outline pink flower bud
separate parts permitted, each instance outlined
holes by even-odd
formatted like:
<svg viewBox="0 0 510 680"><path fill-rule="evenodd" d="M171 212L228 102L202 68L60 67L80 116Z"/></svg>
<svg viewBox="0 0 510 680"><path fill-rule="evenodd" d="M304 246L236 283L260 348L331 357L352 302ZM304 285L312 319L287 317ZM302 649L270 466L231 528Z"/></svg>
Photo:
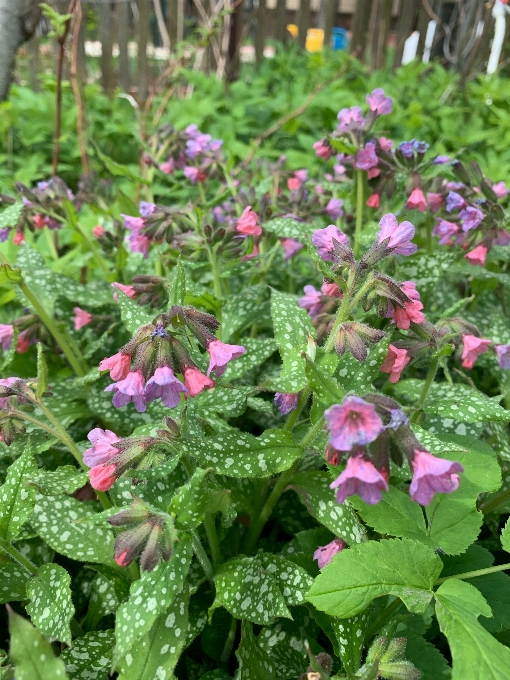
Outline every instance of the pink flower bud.
<svg viewBox="0 0 510 680"><path fill-rule="evenodd" d="M333 557L347 547L347 544L341 538L336 538L328 544L320 547L314 552L313 559L318 561L318 565L319 569L323 569L328 564L332 561Z"/></svg>
<svg viewBox="0 0 510 680"><path fill-rule="evenodd" d="M406 205L409 209L415 209L421 212L425 212L427 208L427 203L424 195L422 190L418 187L413 189L411 194L407 200Z"/></svg>
<svg viewBox="0 0 510 680"><path fill-rule="evenodd" d="M23 334L19 334L17 342L16 351L21 354L27 352L30 346L30 342Z"/></svg>
<svg viewBox="0 0 510 680"><path fill-rule="evenodd" d="M74 321L74 330L79 330L83 327L89 324L92 320L92 315L88 312L78 307L74 307L73 310L75 314Z"/></svg>
<svg viewBox="0 0 510 680"><path fill-rule="evenodd" d="M331 157L332 151L331 147L329 143L325 138L313 144L314 149L317 157L328 161Z"/></svg>
<svg viewBox="0 0 510 680"><path fill-rule="evenodd" d="M406 349L399 349L390 343L387 356L383 364L380 369L382 372L389 373L390 375L389 379L391 383L397 383L401 376L401 373L405 367L411 360Z"/></svg>
<svg viewBox="0 0 510 680"><path fill-rule="evenodd" d="M384 151L389 152L393 148L394 144L393 140L384 137L380 137L378 141L379 141L379 144Z"/></svg>
<svg viewBox="0 0 510 680"><path fill-rule="evenodd" d="M96 238L101 238L106 232L106 231L103 226L99 225L96 225L92 230L93 233Z"/></svg>
<svg viewBox="0 0 510 680"><path fill-rule="evenodd" d="M116 288L120 290L126 294L126 295L132 299L136 296L136 291L134 287L129 285L125 285L114 281L111 285L115 292ZM118 299L117 294L118 293L114 292L113 298L117 303Z"/></svg>
<svg viewBox="0 0 510 680"><path fill-rule="evenodd" d="M125 550L117 556L116 555L115 560L119 566L124 567L129 565L130 561L127 556L128 556L128 550Z"/></svg>
<svg viewBox="0 0 510 680"><path fill-rule="evenodd" d="M464 334L463 339L462 366L465 368L472 369L476 361L479 354L487 353L488 347L492 344L490 340L482 339L470 334Z"/></svg>
<svg viewBox="0 0 510 680"><path fill-rule="evenodd" d="M246 236L258 236L262 234L262 228L257 225L257 214L251 210L251 206L247 206L244 210L236 225L236 231Z"/></svg>
<svg viewBox="0 0 510 680"><path fill-rule="evenodd" d="M119 352L114 355L106 358L99 363L99 370L101 371L110 370L110 378L115 381L125 380L130 370L131 359L131 355Z"/></svg>
<svg viewBox="0 0 510 680"><path fill-rule="evenodd" d="M116 480L115 472L117 467L114 463L109 465L99 465L92 468L89 472L90 484L95 490L103 492L109 490Z"/></svg>
<svg viewBox="0 0 510 680"><path fill-rule="evenodd" d="M380 204L380 197L378 193L372 193L367 200L366 203L367 206L375 209L379 208Z"/></svg>
<svg viewBox="0 0 510 680"><path fill-rule="evenodd" d="M488 252L488 248L482 244L480 244L475 248L464 256L472 265L479 265L483 267L485 266L486 256Z"/></svg>
<svg viewBox="0 0 510 680"><path fill-rule="evenodd" d="M342 297L342 293L336 283L329 283L325 281L321 287L321 291L326 295L330 297Z"/></svg>
<svg viewBox="0 0 510 680"><path fill-rule="evenodd" d="M195 397L205 388L211 388L215 386L215 382L203 374L196 368L187 367L184 372L185 385L191 397Z"/></svg>
<svg viewBox="0 0 510 680"><path fill-rule="evenodd" d="M13 241L14 245L19 246L25 239L25 237L23 233L21 232L16 232L14 236Z"/></svg>
<svg viewBox="0 0 510 680"><path fill-rule="evenodd" d="M394 308L392 316L393 316L393 320L399 329L409 329L411 321L417 324L421 324L425 320L425 316L421 311L423 305L420 301L420 296L416 288L416 284L413 282L405 281L401 286L402 291L412 300L404 303L404 308L398 306Z"/></svg>
<svg viewBox="0 0 510 680"><path fill-rule="evenodd" d="M507 187L506 186L505 182L501 181L497 183L496 183L491 187L498 198L502 198L506 197L509 193L509 191Z"/></svg>

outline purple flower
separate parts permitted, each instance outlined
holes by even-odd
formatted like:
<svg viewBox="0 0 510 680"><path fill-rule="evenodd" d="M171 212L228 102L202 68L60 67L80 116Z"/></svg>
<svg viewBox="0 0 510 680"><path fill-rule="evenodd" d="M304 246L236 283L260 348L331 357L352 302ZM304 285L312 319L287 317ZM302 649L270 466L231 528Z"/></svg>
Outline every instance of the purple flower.
<svg viewBox="0 0 510 680"><path fill-rule="evenodd" d="M4 350L9 350L11 346L13 338L14 333L14 329L13 325L7 324L0 324L0 344Z"/></svg>
<svg viewBox="0 0 510 680"><path fill-rule="evenodd" d="M367 142L364 148L359 149L356 155L356 158L354 163L354 167L358 169L365 170L369 170L374 167L378 165L378 158L375 152L376 146L375 142Z"/></svg>
<svg viewBox="0 0 510 680"><path fill-rule="evenodd" d="M342 216L344 212L342 208L343 204L343 199L338 199L332 198L328 203L325 210L329 217L333 220L337 219Z"/></svg>
<svg viewBox="0 0 510 680"><path fill-rule="evenodd" d="M458 233L460 228L458 224L447 221L448 220L439 219L436 225L434 226L433 231L434 234L440 237L439 244L444 245L450 242L452 237Z"/></svg>
<svg viewBox="0 0 510 680"><path fill-rule="evenodd" d="M410 422L407 416L401 409L389 409L390 417L391 415L390 421L385 427L385 429L397 429L402 425L406 425Z"/></svg>
<svg viewBox="0 0 510 680"><path fill-rule="evenodd" d="M187 389L176 377L170 367L166 366L157 367L153 375L148 381L145 388L145 398L146 402L151 402L159 398L164 405L169 408L175 408L180 402L180 393L187 393Z"/></svg>
<svg viewBox="0 0 510 680"><path fill-rule="evenodd" d="M411 240L415 234L415 227L409 221L404 221L399 225L395 216L390 213L382 217L379 223L380 230L378 236L378 243L380 243L389 237L388 248L392 249L394 254L411 255L417 251L417 246Z"/></svg>
<svg viewBox="0 0 510 680"><path fill-rule="evenodd" d="M112 391L114 392L112 403L116 408L120 408L132 402L138 412L144 412L146 408L144 388L145 384L145 379L140 371L133 371L128 373L127 377L123 380L110 385L103 391L107 392Z"/></svg>
<svg viewBox="0 0 510 680"><path fill-rule="evenodd" d="M372 93L366 96L366 101L370 108L370 110L378 115L389 114L392 112L392 101L391 97L386 97L382 88L375 88Z"/></svg>
<svg viewBox="0 0 510 680"><path fill-rule="evenodd" d="M4 242L8 239L10 231L10 227L6 227L8 228L0 229L0 242Z"/></svg>
<svg viewBox="0 0 510 680"><path fill-rule="evenodd" d="M509 189L507 188L505 183L504 181L500 181L500 182L493 184L492 188L494 192L498 198L502 198L506 197L509 193Z"/></svg>
<svg viewBox="0 0 510 680"><path fill-rule="evenodd" d="M416 152L420 154L424 154L427 150L429 148L429 144L425 142L416 140L413 140L413 147Z"/></svg>
<svg viewBox="0 0 510 680"><path fill-rule="evenodd" d="M384 428L383 424L373 405L356 396L346 396L341 405L333 405L324 413L330 432L329 443L336 449L340 451L349 451L356 445L365 445L375 440Z"/></svg>
<svg viewBox="0 0 510 680"><path fill-rule="evenodd" d="M449 191L446 200L446 211L450 213L454 210L461 209L466 206L466 202L462 196L454 191Z"/></svg>
<svg viewBox="0 0 510 680"><path fill-rule="evenodd" d="M349 108L344 108L338 113L337 117L340 122L337 129L340 131L353 131L361 129L364 124L364 119L361 107L357 106Z"/></svg>
<svg viewBox="0 0 510 680"><path fill-rule="evenodd" d="M129 249L134 253L142 253L144 258L147 259L149 254L150 243L150 239L146 236L140 233L134 233L129 236L128 240L129 244Z"/></svg>
<svg viewBox="0 0 510 680"><path fill-rule="evenodd" d="M412 462L413 476L409 491L410 497L421 505L425 506L430 504L435 493L449 493L455 491L459 485L459 478L458 474L464 471L463 467L460 463L438 458L425 451L415 450Z"/></svg>
<svg viewBox="0 0 510 680"><path fill-rule="evenodd" d="M145 220L141 217L135 217L123 214L120 215L123 217L124 227L129 230L135 232L139 232L145 225Z"/></svg>
<svg viewBox="0 0 510 680"><path fill-rule="evenodd" d="M477 208L470 206L468 206L459 213L459 218L463 220L462 230L466 232L477 227L481 222L484 217L484 213Z"/></svg>
<svg viewBox="0 0 510 680"><path fill-rule="evenodd" d="M364 459L363 455L359 454L349 457L345 470L340 475L330 486L331 489L337 489L336 496L338 503L341 504L350 496L358 494L362 500L371 505L377 504L381 499L383 490L388 490L388 483L384 477L369 460Z"/></svg>
<svg viewBox="0 0 510 680"><path fill-rule="evenodd" d="M190 166L186 166L184 169L184 174L186 178L190 180L192 184L196 184L199 178L200 172L199 168L194 167Z"/></svg>
<svg viewBox="0 0 510 680"><path fill-rule="evenodd" d="M510 369L510 344L502 344L500 345L496 345L495 348L499 365L503 369Z"/></svg>
<svg viewBox="0 0 510 680"><path fill-rule="evenodd" d="M450 157L446 155L439 155L434 159L433 164L440 165L445 164L450 162Z"/></svg>
<svg viewBox="0 0 510 680"><path fill-rule="evenodd" d="M405 158L412 158L414 155L414 144L415 140L412 140L407 142L403 142L398 145L398 148Z"/></svg>
<svg viewBox="0 0 510 680"><path fill-rule="evenodd" d="M326 565L330 563L335 555L348 546L341 538L336 538L328 544L320 547L314 552L313 559L318 561L318 565L319 569L323 569Z"/></svg>
<svg viewBox="0 0 510 680"><path fill-rule="evenodd" d="M85 464L91 468L95 466L104 464L114 457L120 454L120 450L112 445L121 440L115 433L109 430L104 430L100 428L95 428L88 433L87 437L94 446L85 450L83 459Z"/></svg>
<svg viewBox="0 0 510 680"><path fill-rule="evenodd" d="M285 260L287 260L294 256L297 252L303 248L303 245L296 239L286 238L281 239L281 243L284 249L285 253Z"/></svg>
<svg viewBox="0 0 510 680"><path fill-rule="evenodd" d="M296 409L298 401L298 393L278 393L278 391L275 395L274 402L278 408L279 412L283 415L288 415L292 411Z"/></svg>
<svg viewBox="0 0 510 680"><path fill-rule="evenodd" d="M322 306L321 297L321 292L317 290L311 285L306 285L304 288L305 295L301 297L298 303L301 308L304 308L312 319L318 315Z"/></svg>
<svg viewBox="0 0 510 680"><path fill-rule="evenodd" d="M334 261L334 257L332 253L334 246L333 239L334 239L343 244L349 244L349 238L334 225L329 225L328 227L321 229L315 231L312 236L312 243L317 247L319 256L326 261Z"/></svg>
<svg viewBox="0 0 510 680"><path fill-rule="evenodd" d="M216 377L220 377L224 372L229 361L238 358L246 352L246 349L242 346L225 344L219 340L213 340L208 343L207 350L210 356L210 361L207 373L208 377L213 369L214 371L215 369Z"/></svg>
<svg viewBox="0 0 510 680"><path fill-rule="evenodd" d="M139 205L139 211L142 217L145 218L149 216L155 212L156 210L156 205L153 203L148 202L144 201L141 201Z"/></svg>

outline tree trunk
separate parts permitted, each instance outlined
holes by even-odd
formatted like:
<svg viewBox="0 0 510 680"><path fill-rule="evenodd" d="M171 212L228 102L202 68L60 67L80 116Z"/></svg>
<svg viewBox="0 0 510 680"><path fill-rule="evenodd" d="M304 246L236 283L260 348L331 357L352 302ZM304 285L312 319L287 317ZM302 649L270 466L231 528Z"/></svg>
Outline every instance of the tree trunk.
<svg viewBox="0 0 510 680"><path fill-rule="evenodd" d="M101 44L102 52L100 63L101 67L101 81L103 88L109 96L113 90L112 55L113 57L113 25L111 8L109 3L99 3L97 7L98 18L99 22L98 31Z"/></svg>
<svg viewBox="0 0 510 680"><path fill-rule="evenodd" d="M40 15L39 2L35 0L0 0L0 102L6 98L13 74L16 52L21 43L30 38L36 28Z"/></svg>
<svg viewBox="0 0 510 680"><path fill-rule="evenodd" d="M398 20L396 32L396 42L394 55L393 68L397 68L401 65L405 42L411 34L414 24L418 7L415 1L407 0L401 0L398 15Z"/></svg>

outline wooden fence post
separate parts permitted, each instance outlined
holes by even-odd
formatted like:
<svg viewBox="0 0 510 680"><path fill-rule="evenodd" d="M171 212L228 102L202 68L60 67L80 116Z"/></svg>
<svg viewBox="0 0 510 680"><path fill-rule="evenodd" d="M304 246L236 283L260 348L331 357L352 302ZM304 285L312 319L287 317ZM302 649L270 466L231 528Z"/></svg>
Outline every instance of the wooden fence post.
<svg viewBox="0 0 510 680"><path fill-rule="evenodd" d="M129 15L130 7L128 2L120 2L118 8L118 29L117 33L118 37L119 57L119 85L124 92L128 92L130 85L129 58L128 50L129 32Z"/></svg>
<svg viewBox="0 0 510 680"><path fill-rule="evenodd" d="M352 19L352 35L350 47L350 53L362 61L365 54L371 14L372 4L372 0L357 0L355 10Z"/></svg>
<svg viewBox="0 0 510 680"><path fill-rule="evenodd" d="M286 30L287 19L286 0L277 0L276 11L276 39L281 42L286 42L287 38L287 28Z"/></svg>
<svg viewBox="0 0 510 680"><path fill-rule="evenodd" d="M266 0L258 0L258 6L256 14L255 52L257 65L262 63L264 56L265 37L266 29L266 12L267 14Z"/></svg>
<svg viewBox="0 0 510 680"><path fill-rule="evenodd" d="M98 34L102 50L100 62L101 74L101 83L104 90L110 97L113 89L112 56L113 48L113 26L111 9L109 3L101 2L97 5L98 25Z"/></svg>
<svg viewBox="0 0 510 680"><path fill-rule="evenodd" d="M401 65L404 48L405 43L412 31L416 17L418 7L416 0L400 0L400 5L398 11L398 17L396 31L396 41L393 64L393 68L396 68Z"/></svg>
<svg viewBox="0 0 510 680"><path fill-rule="evenodd" d="M338 0L322 0L321 4L318 27L324 29L324 47L328 47L331 46L331 41L332 29L335 24L338 5Z"/></svg>
<svg viewBox="0 0 510 680"><path fill-rule="evenodd" d="M149 77L149 66L147 54L147 48L149 35L150 9L150 0L138 0L137 6L139 15L138 20L137 32L138 38L138 72L137 76L138 98L139 103L144 103L148 95Z"/></svg>
<svg viewBox="0 0 510 680"><path fill-rule="evenodd" d="M301 49L305 49L307 35L307 31L310 25L310 0L300 0L300 6L298 16L298 38Z"/></svg>

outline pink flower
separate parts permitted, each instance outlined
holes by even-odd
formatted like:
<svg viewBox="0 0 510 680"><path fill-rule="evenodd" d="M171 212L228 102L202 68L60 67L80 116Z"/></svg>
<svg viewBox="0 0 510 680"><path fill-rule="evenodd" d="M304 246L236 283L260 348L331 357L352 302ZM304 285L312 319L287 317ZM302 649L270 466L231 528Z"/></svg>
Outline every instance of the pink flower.
<svg viewBox="0 0 510 680"><path fill-rule="evenodd" d="M325 416L330 432L329 443L336 449L340 451L349 451L356 445L365 445L375 440L384 428L382 422L373 405L356 396L346 396L341 405L334 405L325 411Z"/></svg>
<svg viewBox="0 0 510 680"><path fill-rule="evenodd" d="M480 244L475 248L471 251L466 254L465 257L472 265L478 265L485 266L486 256L488 252L488 248L482 244Z"/></svg>
<svg viewBox="0 0 510 680"><path fill-rule="evenodd" d="M470 206L468 206L459 213L459 218L463 221L462 230L466 232L477 227L482 221L484 217L483 212L477 208Z"/></svg>
<svg viewBox="0 0 510 680"><path fill-rule="evenodd" d="M332 198L326 206L325 210L328 215L332 220L337 219L342 216L344 212L342 208L343 204L343 199L338 199Z"/></svg>
<svg viewBox="0 0 510 680"><path fill-rule="evenodd" d="M389 114L392 112L392 100L390 97L386 97L382 88L375 88L372 93L366 96L366 101L370 108L370 110L378 115Z"/></svg>
<svg viewBox="0 0 510 680"><path fill-rule="evenodd" d="M145 379L140 371L136 371L129 372L126 378L105 388L105 392L114 391L112 402L116 408L120 408L132 402L138 412L144 412L146 409L146 403L144 390L145 384Z"/></svg>
<svg viewBox="0 0 510 680"><path fill-rule="evenodd" d="M377 504L381 499L383 490L388 490L388 484L384 476L375 467L369 460L364 459L363 455L358 454L348 458L347 464L345 469L340 475L330 486L331 489L337 488L336 497L339 504L341 504L350 496L358 494L362 500L371 505Z"/></svg>
<svg viewBox="0 0 510 680"><path fill-rule="evenodd" d="M502 344L500 345L496 345L495 350L496 350L497 358L499 366L503 369L510 369L510 344Z"/></svg>
<svg viewBox="0 0 510 680"><path fill-rule="evenodd" d="M380 198L379 194L375 193L374 193L369 196L369 197L366 202L366 206L376 209L379 207L380 203Z"/></svg>
<svg viewBox="0 0 510 680"><path fill-rule="evenodd" d="M326 139L317 142L312 145L314 149L317 157L325 160L329 160L331 158L332 150L329 144Z"/></svg>
<svg viewBox="0 0 510 680"><path fill-rule="evenodd" d="M308 177L308 170L306 169L301 169L294 172L294 176L302 182L302 183L306 181Z"/></svg>
<svg viewBox="0 0 510 680"><path fill-rule="evenodd" d="M421 311L423 305L420 301L420 296L416 288L416 283L405 281L401 286L402 291L412 300L404 303L405 307L404 309L398 306L393 310L393 319L399 329L409 329L411 321L420 325L425 319L424 315Z"/></svg>
<svg viewBox="0 0 510 680"><path fill-rule="evenodd" d="M361 107L355 105L354 107L341 109L337 115L337 119L339 120L338 131L352 131L359 130L364 124L364 116L363 118Z"/></svg>
<svg viewBox="0 0 510 680"><path fill-rule="evenodd" d="M313 285L308 285L304 287L305 296L301 297L298 303L301 308L304 308L312 319L316 317L320 311L322 306L321 297L321 293L315 289Z"/></svg>
<svg viewBox="0 0 510 680"><path fill-rule="evenodd" d="M98 238L102 237L106 232L106 231L103 226L99 225L96 225L92 230L93 234Z"/></svg>
<svg viewBox="0 0 510 680"><path fill-rule="evenodd" d="M214 381L202 373L196 368L187 367L184 372L185 385L191 397L195 397L205 388L211 388L215 385Z"/></svg>
<svg viewBox="0 0 510 680"><path fill-rule="evenodd" d="M326 565L330 563L335 555L348 546L341 538L336 538L328 544L320 547L314 552L313 559L318 561L318 565L319 569L323 569Z"/></svg>
<svg viewBox="0 0 510 680"><path fill-rule="evenodd" d="M479 354L487 353L488 348L491 344L491 341L486 339L482 339L470 334L464 334L463 339L462 366L465 368L472 369L476 361Z"/></svg>
<svg viewBox="0 0 510 680"><path fill-rule="evenodd" d="M73 310L75 314L74 321L74 330L78 330L87 325L92 321L92 315L88 312L78 307L74 307Z"/></svg>
<svg viewBox="0 0 510 680"><path fill-rule="evenodd" d="M459 485L459 478L458 474L464 471L463 467L460 463L438 458L425 451L415 450L413 459L411 464L414 473L409 490L410 497L421 505L425 506L430 504L435 493L450 493L456 490Z"/></svg>
<svg viewBox="0 0 510 680"><path fill-rule="evenodd" d="M333 251L334 247L333 239L334 239L343 244L349 244L349 238L334 225L329 225L328 227L314 231L312 238L312 243L317 247L319 256L326 261L334 261Z"/></svg>
<svg viewBox="0 0 510 680"><path fill-rule="evenodd" d="M145 220L141 217L135 217L126 215L124 214L120 214L123 218L124 222L124 227L129 230L133 232L137 232L141 230L145 225Z"/></svg>
<svg viewBox="0 0 510 680"><path fill-rule="evenodd" d="M253 246L251 253L243 256L240 261L246 261L254 258L258 256L259 254L259 248L258 244L254 243Z"/></svg>
<svg viewBox="0 0 510 680"><path fill-rule="evenodd" d="M19 246L25 239L25 237L23 233L21 232L16 232L14 236L13 241L14 245Z"/></svg>
<svg viewBox="0 0 510 680"><path fill-rule="evenodd" d="M0 385L5 387L9 387L21 379L17 377L10 377L5 379L0 379ZM0 409L3 410L7 409L7 404L10 398L9 396L0 398ZM18 396L17 398L19 403L24 403L25 401L23 398Z"/></svg>
<svg viewBox="0 0 510 680"><path fill-rule="evenodd" d="M125 379L129 373L131 361L131 355L119 352L114 355L106 358L99 363L99 370L101 371L110 370L110 378L115 381L120 381Z"/></svg>
<svg viewBox="0 0 510 680"><path fill-rule="evenodd" d="M89 472L90 484L96 491L104 492L110 489L115 482L117 478L115 475L116 469L115 463L110 465L99 465L92 468Z"/></svg>
<svg viewBox="0 0 510 680"><path fill-rule="evenodd" d="M149 254L150 245L151 241L146 235L139 233L134 233L129 236L128 240L129 244L129 249L134 253L141 253L146 260Z"/></svg>
<svg viewBox="0 0 510 680"><path fill-rule="evenodd" d="M297 393L278 393L278 391L275 395L274 402L278 408L279 412L283 415L287 415L297 407L299 394Z"/></svg>
<svg viewBox="0 0 510 680"><path fill-rule="evenodd" d="M381 147L384 151L389 152L393 148L394 144L393 140L384 137L380 137L378 141Z"/></svg>
<svg viewBox="0 0 510 680"><path fill-rule="evenodd" d="M443 245L451 243L451 238L459 232L460 228L458 224L447 221L448 220L439 219L438 223L434 226L433 233L440 237L439 244Z"/></svg>
<svg viewBox="0 0 510 680"><path fill-rule="evenodd" d="M92 467L105 464L112 458L120 454L119 450L112 445L121 440L115 433L109 430L104 430L100 428L95 428L88 433L87 437L93 446L85 450L83 460L88 467Z"/></svg>
<svg viewBox="0 0 510 680"><path fill-rule="evenodd" d="M251 210L251 206L247 206L244 210L236 225L236 231L246 236L258 236L262 234L262 228L257 225L257 214Z"/></svg>
<svg viewBox="0 0 510 680"><path fill-rule="evenodd" d="M413 189L405 205L410 209L415 209L421 212L425 212L427 208L427 203L423 191L418 187Z"/></svg>
<svg viewBox="0 0 510 680"><path fill-rule="evenodd" d="M444 202L443 194L431 192L427 192L426 196L428 205L431 212L434 213L438 211L442 206Z"/></svg>
<svg viewBox="0 0 510 680"><path fill-rule="evenodd" d="M378 243L382 243L386 239L390 238L387 247L393 250L393 254L410 255L417 251L417 247L411 240L415 234L415 227L409 221L404 221L399 225L395 216L390 213L382 217L379 223Z"/></svg>
<svg viewBox="0 0 510 680"><path fill-rule="evenodd" d="M378 162L378 158L375 152L376 146L374 142L367 142L364 148L359 149L356 155L354 166L356 169L365 170L369 170L377 166Z"/></svg>
<svg viewBox="0 0 510 680"><path fill-rule="evenodd" d="M0 324L0 344L4 350L9 350L12 344L13 337L14 333L14 326L9 324Z"/></svg>
<svg viewBox="0 0 510 680"><path fill-rule="evenodd" d="M287 179L287 186L290 191L295 191L299 189L302 183L299 178L295 177L294 177Z"/></svg>
<svg viewBox="0 0 510 680"><path fill-rule="evenodd" d="M507 187L506 186L505 182L501 181L497 183L496 183L491 187L498 198L502 198L506 197L509 193L509 191Z"/></svg>
<svg viewBox="0 0 510 680"><path fill-rule="evenodd" d="M496 245L506 246L510 244L510 234L505 230L500 228L499 231L497 239L495 239L493 243Z"/></svg>
<svg viewBox="0 0 510 680"><path fill-rule="evenodd" d="M207 375L208 377L213 369L217 377L220 377L224 372L229 361L238 358L244 354L247 350L242 346L225 344L219 340L214 340L208 343L207 350L210 356L210 360Z"/></svg>
<svg viewBox="0 0 510 680"><path fill-rule="evenodd" d="M389 379L391 383L397 383L401 376L401 373L405 367L411 360L406 349L399 349L390 343L387 356L383 364L380 369L382 372L389 373L390 375Z"/></svg>
<svg viewBox="0 0 510 680"><path fill-rule="evenodd" d="M48 218L45 216L39 214L35 214L37 215L34 215L33 220L35 228L40 229L44 228L48 223Z"/></svg>
<svg viewBox="0 0 510 680"><path fill-rule="evenodd" d="M26 353L28 350L30 346L30 342L23 334L19 334L16 347L16 351L21 354L22 353Z"/></svg>
<svg viewBox="0 0 510 680"><path fill-rule="evenodd" d="M116 288L120 290L132 299L136 296L136 291L134 287L129 285L125 285L114 281L111 285L114 290L115 291ZM117 293L114 292L113 299L116 301L118 301Z"/></svg>
<svg viewBox="0 0 510 680"><path fill-rule="evenodd" d="M200 172L199 168L191 166L186 166L184 169L184 176L188 179L189 179L192 184L196 184L199 180Z"/></svg>
<svg viewBox="0 0 510 680"><path fill-rule="evenodd" d="M325 281L320 288L323 294L329 297L342 297L342 293L336 283L329 283Z"/></svg>
<svg viewBox="0 0 510 680"><path fill-rule="evenodd" d="M167 175L169 175L173 173L175 168L175 165L172 158L168 161L163 163L159 166L160 171Z"/></svg>
<svg viewBox="0 0 510 680"><path fill-rule="evenodd" d="M153 376L148 381L145 388L145 399L148 403L160 398L163 405L169 408L175 408L180 402L180 393L187 393L186 387L178 380L169 366L164 366L156 368Z"/></svg>
<svg viewBox="0 0 510 680"><path fill-rule="evenodd" d="M281 239L281 243L284 249L285 253L285 260L287 260L294 256L297 252L303 248L303 245L296 239L286 238Z"/></svg>

